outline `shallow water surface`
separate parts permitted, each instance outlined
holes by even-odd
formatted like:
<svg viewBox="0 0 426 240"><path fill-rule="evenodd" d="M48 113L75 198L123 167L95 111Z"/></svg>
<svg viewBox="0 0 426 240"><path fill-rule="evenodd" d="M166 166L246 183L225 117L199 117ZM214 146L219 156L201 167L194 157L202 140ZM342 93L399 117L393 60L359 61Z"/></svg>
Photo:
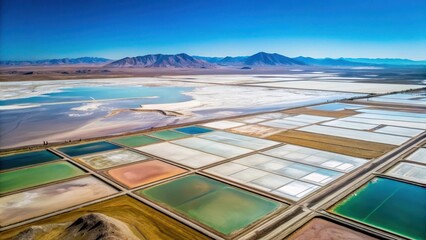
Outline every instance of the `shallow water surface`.
<svg viewBox="0 0 426 240"><path fill-rule="evenodd" d="M355 220L396 234L405 237L412 239L426 239L426 230L425 226L426 220L426 188L386 178L377 177L372 180L354 193L333 207L330 211L335 213Z"/></svg>
<svg viewBox="0 0 426 240"><path fill-rule="evenodd" d="M10 155L2 156L0 158L0 170L5 170L10 169L27 166L42 163L61 159L60 157L47 150L41 150L43 151L38 151L28 152Z"/></svg>
<svg viewBox="0 0 426 240"><path fill-rule="evenodd" d="M90 143L77 145L66 147L58 148L58 150L70 156L77 156L82 155L99 152L117 149L121 148L120 146L116 145L106 142L92 142L94 143Z"/></svg>
<svg viewBox="0 0 426 240"><path fill-rule="evenodd" d="M50 163L28 168L5 172L0 174L0 193L4 193L18 190L52 182L77 176L84 174L84 171L77 167L69 163L64 161L59 161L61 162Z"/></svg>
<svg viewBox="0 0 426 240"><path fill-rule="evenodd" d="M162 205L175 210L186 216L211 228L223 234L228 235L249 225L275 210L280 206L280 203L240 189L232 187L221 182L197 175L191 175L164 184L155 186L138 192L140 194Z"/></svg>
<svg viewBox="0 0 426 240"><path fill-rule="evenodd" d="M72 87L62 88L54 92L47 93L37 96L4 100L0 100L0 106L23 104L33 104L54 103L63 102L84 101L99 100L114 99L137 98L146 98L146 104L151 103L165 103L185 101L191 99L191 97L181 94L186 91L189 91L193 88L183 87L155 87L133 86L90 86L88 87Z"/></svg>

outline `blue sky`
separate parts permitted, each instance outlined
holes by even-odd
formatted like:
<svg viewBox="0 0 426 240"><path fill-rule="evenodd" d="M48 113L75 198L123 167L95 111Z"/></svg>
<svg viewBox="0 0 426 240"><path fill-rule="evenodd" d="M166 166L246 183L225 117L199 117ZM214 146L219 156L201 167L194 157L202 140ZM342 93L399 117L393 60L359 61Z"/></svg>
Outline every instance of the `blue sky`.
<svg viewBox="0 0 426 240"><path fill-rule="evenodd" d="M69 57L94 56L116 59L127 56L134 56L155 53L176 53L185 52L192 55L217 56L228 56L249 55L261 51L280 53L292 57L300 56L325 57L372 57L426 59L426 0L279 0L275 1L225 0L206 1L170 0L36 0L0 0L0 60L26 60Z"/></svg>

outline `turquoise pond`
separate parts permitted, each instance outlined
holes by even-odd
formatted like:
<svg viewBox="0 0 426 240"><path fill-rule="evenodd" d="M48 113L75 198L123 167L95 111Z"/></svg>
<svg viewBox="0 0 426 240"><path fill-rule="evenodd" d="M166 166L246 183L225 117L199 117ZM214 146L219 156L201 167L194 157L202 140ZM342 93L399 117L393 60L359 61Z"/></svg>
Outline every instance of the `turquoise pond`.
<svg viewBox="0 0 426 240"><path fill-rule="evenodd" d="M90 87L77 87L63 88L58 91L32 97L4 100L0 100L0 106L14 105L19 104L36 104L49 103L68 102L98 100L116 99L137 98L146 98L142 104L163 103L172 103L176 102L187 101L192 98L181 93L190 91L194 88L184 87L155 87L133 86L92 86Z"/></svg>
<svg viewBox="0 0 426 240"><path fill-rule="evenodd" d="M175 129L173 130L187 134L194 135L201 134L209 132L212 132L213 130L201 127L195 126L187 126L189 127L184 127Z"/></svg>
<svg viewBox="0 0 426 240"><path fill-rule="evenodd" d="M360 222L410 239L426 239L426 188L421 186L406 183L386 178L376 177L358 190L333 207L330 211L337 214Z"/></svg>
<svg viewBox="0 0 426 240"><path fill-rule="evenodd" d="M66 147L58 148L58 150L72 157L77 156L94 153L105 151L107 151L121 148L120 146L106 142L96 142L92 143L77 145Z"/></svg>

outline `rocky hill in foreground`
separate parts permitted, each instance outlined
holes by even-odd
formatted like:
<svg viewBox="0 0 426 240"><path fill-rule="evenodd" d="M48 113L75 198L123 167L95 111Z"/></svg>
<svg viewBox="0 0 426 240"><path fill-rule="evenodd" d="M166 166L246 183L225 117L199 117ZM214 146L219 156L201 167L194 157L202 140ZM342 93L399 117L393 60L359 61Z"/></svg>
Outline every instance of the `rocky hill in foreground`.
<svg viewBox="0 0 426 240"><path fill-rule="evenodd" d="M118 220L99 213L91 213L82 216L73 222L71 223L53 224L49 224L38 226L33 226L23 231L13 238L15 240L54 240L58 239L65 240L87 240L110 239L136 240L140 239L134 235L126 224Z"/></svg>

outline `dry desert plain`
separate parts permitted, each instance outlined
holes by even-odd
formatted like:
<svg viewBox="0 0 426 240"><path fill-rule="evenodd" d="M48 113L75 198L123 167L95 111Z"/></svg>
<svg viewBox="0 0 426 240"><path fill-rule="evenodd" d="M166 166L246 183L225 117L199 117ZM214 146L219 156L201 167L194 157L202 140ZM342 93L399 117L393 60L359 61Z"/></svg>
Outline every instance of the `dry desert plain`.
<svg viewBox="0 0 426 240"><path fill-rule="evenodd" d="M374 239L425 238L426 233L421 224L424 220L424 203L420 200L425 194L425 164L426 98L422 74L413 70L400 71L387 69L312 69L262 70L251 74L203 71L186 74L179 70L172 74L153 74L140 70L108 73L102 69L90 71L90 80L81 78L74 65L67 74L48 68L27 75L37 75L33 81L20 71L33 71L25 68L2 70L2 77L16 76L12 81L1 82L2 97L0 111L3 121L0 181L8 186L0 194L0 239L79 239L105 237L136 239L284 239L311 239L313 235L321 239ZM43 173L57 169L57 177ZM67 75L68 80L60 80L59 75Z"/></svg>

